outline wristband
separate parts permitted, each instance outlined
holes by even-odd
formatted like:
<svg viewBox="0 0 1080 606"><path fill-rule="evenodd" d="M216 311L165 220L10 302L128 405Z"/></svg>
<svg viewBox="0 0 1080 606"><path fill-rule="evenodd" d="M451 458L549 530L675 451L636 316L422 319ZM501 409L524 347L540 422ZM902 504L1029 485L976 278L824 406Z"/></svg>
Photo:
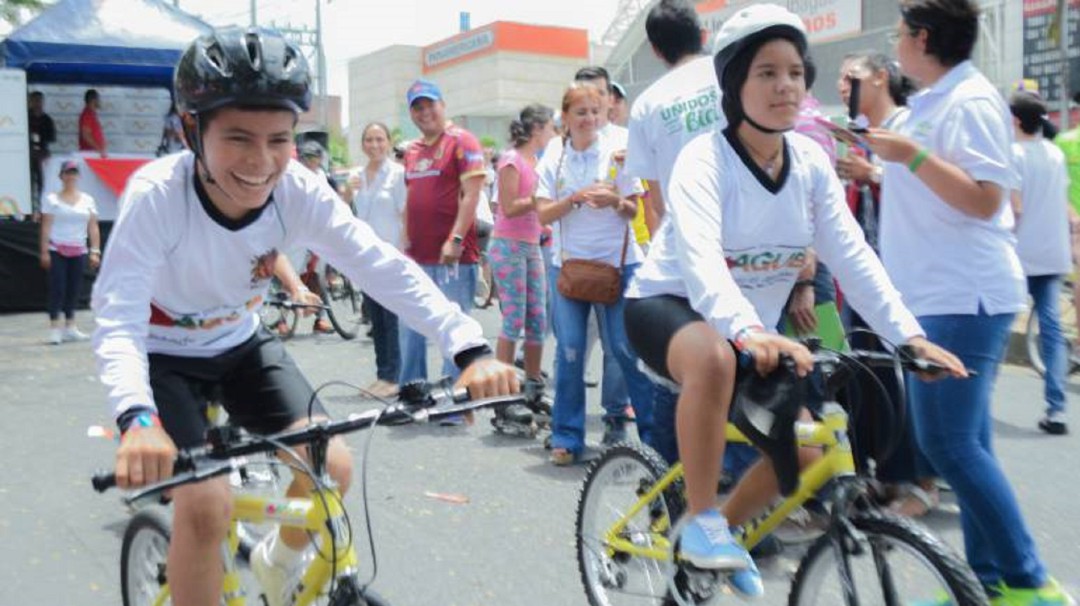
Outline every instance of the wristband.
<svg viewBox="0 0 1080 606"><path fill-rule="evenodd" d="M461 245L464 240L464 236L459 235L455 234L451 234L448 240L457 245Z"/></svg>
<svg viewBox="0 0 1080 606"><path fill-rule="evenodd" d="M154 411L147 409L140 409L133 415L129 414L123 415L118 419L118 424L121 431L121 436L123 436L133 429L139 428L160 427L162 426L160 419Z"/></svg>
<svg viewBox="0 0 1080 606"><path fill-rule="evenodd" d="M89 248L89 254L96 254L100 255L102 251L98 248Z"/></svg>
<svg viewBox="0 0 1080 606"><path fill-rule="evenodd" d="M930 156L930 152L925 148L920 148L911 161L908 166L910 172L915 173L924 161Z"/></svg>
<svg viewBox="0 0 1080 606"><path fill-rule="evenodd" d="M814 279L804 279L802 280L797 280L794 285L794 287L814 287Z"/></svg>
<svg viewBox="0 0 1080 606"><path fill-rule="evenodd" d="M746 342L751 334L761 332L763 331L763 327L759 326L749 326L738 331L734 336L733 343L737 351L742 352L746 350Z"/></svg>
<svg viewBox="0 0 1080 606"><path fill-rule="evenodd" d="M463 370L478 359L493 357L493 352L489 345L485 344L466 349L454 355L453 360L458 369Z"/></svg>

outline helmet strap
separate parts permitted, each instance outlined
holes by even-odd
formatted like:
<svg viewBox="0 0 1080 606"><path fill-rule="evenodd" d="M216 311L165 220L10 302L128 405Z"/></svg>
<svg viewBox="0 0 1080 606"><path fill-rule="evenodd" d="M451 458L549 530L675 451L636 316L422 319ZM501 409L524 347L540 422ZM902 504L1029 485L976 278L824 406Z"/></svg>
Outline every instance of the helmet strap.
<svg viewBox="0 0 1080 606"><path fill-rule="evenodd" d="M768 134L779 134L793 130L795 127L784 129L770 129L755 122L744 110L742 118L751 126L761 132Z"/></svg>

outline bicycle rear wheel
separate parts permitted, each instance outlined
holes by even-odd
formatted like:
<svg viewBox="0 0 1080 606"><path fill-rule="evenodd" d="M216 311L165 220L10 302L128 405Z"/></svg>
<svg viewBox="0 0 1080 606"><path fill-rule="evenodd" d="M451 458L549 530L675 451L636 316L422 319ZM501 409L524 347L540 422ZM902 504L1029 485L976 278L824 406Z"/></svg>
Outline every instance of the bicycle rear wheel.
<svg viewBox="0 0 1080 606"><path fill-rule="evenodd" d="M608 448L588 469L578 503L576 523L576 548L580 574L591 606L667 604L669 564L663 560L637 556L615 551L608 546L605 535L667 471L667 465L658 453L644 445L621 443ZM659 538L663 538L684 509L681 482L677 482L661 493L659 498L632 518L620 536L641 548L656 547Z"/></svg>
<svg viewBox="0 0 1080 606"><path fill-rule="evenodd" d="M327 264L322 271L318 273L318 278L321 296L327 308L327 315L336 332L344 339L350 340L356 337L360 329L362 319L361 306L361 295L359 291L355 290L348 278Z"/></svg>
<svg viewBox="0 0 1080 606"><path fill-rule="evenodd" d="M833 606L856 603L862 606L894 606L948 604L959 606L986 606L989 600L975 575L964 562L928 531L911 521L889 514L867 511L848 518L855 529L854 540L830 532L818 539L800 562L789 597L789 606ZM849 600L844 589L850 588L857 600Z"/></svg>
<svg viewBox="0 0 1080 606"><path fill-rule="evenodd" d="M121 591L124 606L147 606L157 604L162 592L167 592L167 586L165 568L171 532L170 525L164 515L152 510L144 510L137 513L128 524L122 541L121 560ZM161 604L171 604L171 599L167 598Z"/></svg>
<svg viewBox="0 0 1080 606"><path fill-rule="evenodd" d="M298 317L296 310L286 308L277 303L288 299L282 292L280 285L275 278L268 291L266 300L259 311L260 322L266 330L284 340L291 338L295 333Z"/></svg>
<svg viewBox="0 0 1080 606"><path fill-rule="evenodd" d="M1072 374L1080 371L1080 364L1075 360L1071 352L1080 332L1080 325L1078 325L1078 315L1072 299L1072 285L1068 282L1064 282L1058 295L1059 317L1061 330L1066 342L1067 352L1067 373ZM1045 364L1039 341L1039 324L1037 315L1033 308L1028 317L1025 336L1025 347L1030 362L1034 370L1042 377L1045 373Z"/></svg>

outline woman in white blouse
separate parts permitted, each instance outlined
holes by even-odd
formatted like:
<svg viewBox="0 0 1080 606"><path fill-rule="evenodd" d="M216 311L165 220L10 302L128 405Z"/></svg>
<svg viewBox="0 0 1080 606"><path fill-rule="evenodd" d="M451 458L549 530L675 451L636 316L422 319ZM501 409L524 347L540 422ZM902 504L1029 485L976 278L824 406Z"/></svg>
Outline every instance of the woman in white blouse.
<svg viewBox="0 0 1080 606"><path fill-rule="evenodd" d="M601 135L599 128L601 107L600 93L593 85L576 83L568 88L562 100L562 119L567 131L560 151L545 154L538 167L539 180L536 194L541 223L554 225L552 258L555 266L561 268L565 259L584 259L604 262L621 268L623 290L644 256L628 229L642 192L640 181L623 172L624 149L616 149L617 142ZM652 385L637 367L637 359L630 348L623 321L625 302L622 296L612 305L594 304L566 297L555 289L552 312L557 344L555 367L556 389L552 423L552 463L565 466L577 460L584 448L585 426L585 391L584 376L586 329L590 311L603 316L601 338L616 357L624 374L634 409L639 436L644 442L651 427ZM625 412L623 402L604 412L609 440L621 433Z"/></svg>
<svg viewBox="0 0 1080 606"><path fill-rule="evenodd" d="M362 148L369 161L359 175L359 181L354 200L354 211L357 217L369 224L380 238L392 244L400 250L404 243L404 230L403 221L406 198L403 166L389 160L390 142L390 131L383 123L373 122L364 127L362 138ZM397 316L366 295L364 301L367 316L371 322L376 358L377 380L365 390L378 397L392 397L398 392L397 380L400 363Z"/></svg>
<svg viewBox="0 0 1080 606"><path fill-rule="evenodd" d="M92 197L78 190L79 168L75 161L66 161L61 165L60 176L63 186L60 192L48 194L43 204L40 243L40 264L48 273L48 301L47 308L51 324L48 341L53 344L87 339L87 335L78 330L75 323L75 308L81 289L85 269L88 261L91 269L96 269L101 261L100 236L96 206ZM62 325L60 318L61 309L66 317Z"/></svg>
<svg viewBox="0 0 1080 606"><path fill-rule="evenodd" d="M998 365L1004 354L1014 317L1025 305L1024 278L1012 236L1013 216L1007 201L1009 190L1016 188L1017 175L1012 163L1010 112L998 90L969 60L978 36L979 9L974 0L903 0L894 38L901 70L926 88L909 99L910 117L894 131L872 129L868 139L872 151L886 162L881 217L881 256L888 273L929 338L956 353L977 375L965 380L947 379L936 383L910 382L909 391L915 439L935 470L951 484L960 505L967 561L996 603L1049 605L1072 603L1047 573L1022 515L1013 490L993 452L990 404Z"/></svg>

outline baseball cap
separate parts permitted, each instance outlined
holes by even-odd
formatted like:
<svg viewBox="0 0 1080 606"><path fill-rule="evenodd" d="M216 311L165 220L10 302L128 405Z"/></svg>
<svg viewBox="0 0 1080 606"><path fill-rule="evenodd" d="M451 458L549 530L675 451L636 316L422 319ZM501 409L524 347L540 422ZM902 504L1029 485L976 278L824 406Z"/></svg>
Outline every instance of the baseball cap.
<svg viewBox="0 0 1080 606"><path fill-rule="evenodd" d="M80 172L79 164L75 161L71 160L63 161L60 167L59 174L62 175L68 172Z"/></svg>
<svg viewBox="0 0 1080 606"><path fill-rule="evenodd" d="M300 158L309 157L321 157L324 155L324 151L321 145L316 141L310 140L301 144L298 151Z"/></svg>
<svg viewBox="0 0 1080 606"><path fill-rule="evenodd" d="M622 99L626 99L627 95L626 90L623 85L618 82L612 81L611 83L611 87L613 91L618 97Z"/></svg>
<svg viewBox="0 0 1080 606"><path fill-rule="evenodd" d="M415 100L422 98L426 98L435 101L442 101L443 99L440 89L435 83L423 79L419 79L410 86L407 92L407 104L411 107Z"/></svg>

